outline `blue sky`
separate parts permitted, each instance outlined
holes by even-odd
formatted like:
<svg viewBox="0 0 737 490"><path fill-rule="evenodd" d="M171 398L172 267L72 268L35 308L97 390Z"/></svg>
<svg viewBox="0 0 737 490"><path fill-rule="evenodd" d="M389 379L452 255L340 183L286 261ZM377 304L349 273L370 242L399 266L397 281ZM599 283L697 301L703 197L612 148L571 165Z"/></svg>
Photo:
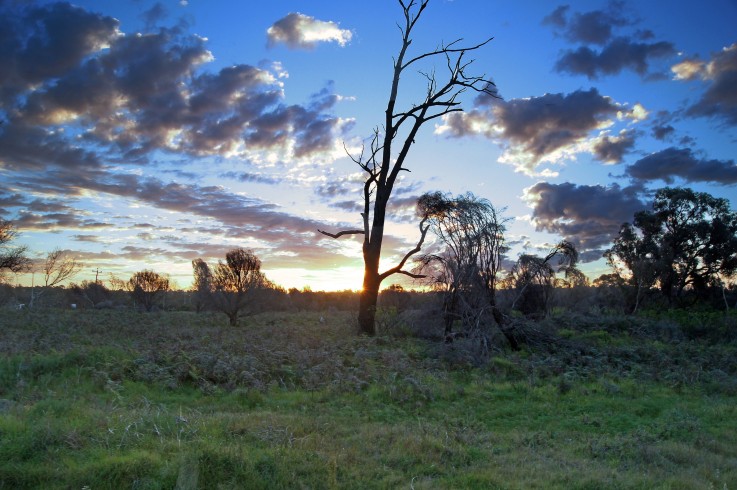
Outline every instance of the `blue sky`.
<svg viewBox="0 0 737 490"><path fill-rule="evenodd" d="M401 9L397 2L278 1L261 3L229 1L3 2L0 10L0 218L14 221L21 234L17 241L39 258L58 246L86 264L75 280L92 279L96 268L124 279L145 267L170 274L181 288L191 283L191 260L199 257L213 263L238 245L255 250L269 278L287 287L322 289L359 289L363 275L359 241L355 238L333 240L315 232L359 227L360 170L345 154L358 152L381 123L389 91L392 60L400 46ZM465 46L495 38L473 54L472 72L495 80L501 100L465 93L462 112L426 124L405 165L410 169L395 192L383 255L388 267L415 244L418 231L412 203L424 191L471 192L506 210L510 261L521 253L542 253L564 237L578 245L591 278L608 271L601 256L624 221L648 204L655 188L679 184L728 199L737 208L737 30L737 1L713 0L704 9L691 2L579 2L431 0L415 31L411 48L416 55L462 37ZM406 107L421 100L425 81L419 74L403 78L399 101ZM443 79L445 67L440 60L427 68Z"/></svg>

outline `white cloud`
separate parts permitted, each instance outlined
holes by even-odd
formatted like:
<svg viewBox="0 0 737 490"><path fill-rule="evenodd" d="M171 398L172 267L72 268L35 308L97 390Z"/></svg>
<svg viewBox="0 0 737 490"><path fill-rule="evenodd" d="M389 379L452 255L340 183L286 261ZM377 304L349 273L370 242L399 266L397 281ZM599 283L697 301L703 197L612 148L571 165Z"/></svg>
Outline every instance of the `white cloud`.
<svg viewBox="0 0 737 490"><path fill-rule="evenodd" d="M267 29L267 34L269 45L284 43L290 48L301 49L311 49L321 42L337 42L340 46L344 46L353 38L350 30L342 29L333 21L322 21L300 13L291 13L279 20Z"/></svg>

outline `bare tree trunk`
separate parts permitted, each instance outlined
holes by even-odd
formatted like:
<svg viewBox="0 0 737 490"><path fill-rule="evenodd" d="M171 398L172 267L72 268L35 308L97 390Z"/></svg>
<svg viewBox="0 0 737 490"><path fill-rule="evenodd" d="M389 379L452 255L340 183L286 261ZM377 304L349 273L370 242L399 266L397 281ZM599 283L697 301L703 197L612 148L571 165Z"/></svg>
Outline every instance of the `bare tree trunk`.
<svg viewBox="0 0 737 490"><path fill-rule="evenodd" d="M375 333L375 316L378 298L379 288L380 284L378 276L378 271L371 271L367 268L365 271L363 287L360 295L358 319L360 333L373 336Z"/></svg>

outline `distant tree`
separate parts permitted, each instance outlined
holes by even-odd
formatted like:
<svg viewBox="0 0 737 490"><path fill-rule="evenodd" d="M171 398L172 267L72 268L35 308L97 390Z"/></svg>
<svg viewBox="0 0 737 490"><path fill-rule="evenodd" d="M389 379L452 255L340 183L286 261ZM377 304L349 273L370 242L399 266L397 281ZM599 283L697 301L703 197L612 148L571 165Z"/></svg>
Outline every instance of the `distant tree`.
<svg viewBox="0 0 737 490"><path fill-rule="evenodd" d="M207 307L212 304L212 273L207 263L200 258L199 258L192 261L194 279L192 288L194 296L195 308L198 313Z"/></svg>
<svg viewBox="0 0 737 490"><path fill-rule="evenodd" d="M168 278L151 270L145 270L134 273L127 283L127 288L130 292L135 302L140 305L148 312L152 311L159 301L170 288L170 282Z"/></svg>
<svg viewBox="0 0 737 490"><path fill-rule="evenodd" d="M580 280L581 273L576 267L578 259L578 252L573 244L564 240L553 247L545 257L526 254L520 256L510 271L507 280L508 284L515 290L515 298L512 304L512 309L517 309L527 315L546 315L554 286L557 272L563 272L566 276ZM557 259L557 269L553 265L553 259Z"/></svg>
<svg viewBox="0 0 737 490"><path fill-rule="evenodd" d="M112 297L111 292L103 283L96 281L89 281L85 280L78 284L72 283L69 287L73 297L92 307L99 307L105 303L110 302Z"/></svg>
<svg viewBox="0 0 737 490"><path fill-rule="evenodd" d="M225 262L221 260L214 269L211 276L211 285L213 306L228 316L230 325L236 326L240 316L256 313L258 304L256 300L259 292L272 286L261 271L261 262L252 251L241 248L237 248L227 252Z"/></svg>
<svg viewBox="0 0 737 490"><path fill-rule="evenodd" d="M636 213L632 224L624 223L611 249L604 254L617 274L628 274L627 281L638 291L635 303L636 310L643 292L656 285L670 303L679 303L683 301L685 291L693 291L697 297L705 296L710 285L725 288L725 281L737 272L737 213L730 211L728 200L714 197L707 193L697 192L687 188L664 188L657 191L651 210L647 210Z"/></svg>
<svg viewBox="0 0 737 490"><path fill-rule="evenodd" d="M14 226L10 221L0 220L0 282L4 279L6 272L17 273L30 271L31 261L27 256L27 247L23 246L16 247L12 247L8 245L18 234Z"/></svg>
<svg viewBox="0 0 737 490"><path fill-rule="evenodd" d="M48 289L61 284L63 282L70 279L78 273L83 265L67 252L57 248L48 253L46 258L42 265L40 270L43 274L44 284L40 289L31 288L31 298L29 303L29 307L33 307L35 303Z"/></svg>
<svg viewBox="0 0 737 490"><path fill-rule="evenodd" d="M397 312L403 312L409 306L411 299L410 294L399 284L393 284L380 292L380 300L379 302L382 307L392 309Z"/></svg>
<svg viewBox="0 0 737 490"><path fill-rule="evenodd" d="M399 273L414 277L413 273L404 269L407 260L420 251L427 229L424 220L420 222L420 237L416 247L406 253L398 265L381 272L379 268L385 228L387 206L400 172L408 170L405 163L411 147L415 142L421 127L428 122L461 110L458 98L464 92L470 90L497 97L494 83L484 76L468 75L467 70L474 61L465 59L467 55L487 44L491 38L475 46L459 47L460 39L441 45L433 50L414 55L408 54L414 29L430 0L398 0L403 12L404 21L400 27L402 42L398 54L394 60L392 80L382 129L375 129L368 154L362 151L360 155L350 157L365 174L363 190L362 228L331 233L318 231L335 239L345 235L363 234L364 279L359 302L358 322L361 333L375 335L375 318L377 301L381 283L391 275ZM397 107L400 89L400 82L409 70L418 70L426 80L426 89L420 102L401 108ZM423 70L422 64L439 58L448 69L447 76L441 80L437 79L435 70ZM398 150L393 146L397 142Z"/></svg>

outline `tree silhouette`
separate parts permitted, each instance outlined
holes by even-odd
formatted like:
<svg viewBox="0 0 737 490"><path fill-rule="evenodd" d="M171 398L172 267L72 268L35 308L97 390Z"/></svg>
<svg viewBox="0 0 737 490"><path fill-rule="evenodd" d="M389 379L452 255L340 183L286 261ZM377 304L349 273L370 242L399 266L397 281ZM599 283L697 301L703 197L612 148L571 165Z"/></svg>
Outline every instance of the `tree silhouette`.
<svg viewBox="0 0 737 490"><path fill-rule="evenodd" d="M620 265L629 270L629 283L639 291L657 285L664 296L672 303L682 301L685 290L692 290L699 296L703 296L711 284L724 288L724 280L737 273L737 213L730 211L728 200L714 197L707 193L697 192L687 188L666 188L657 191L651 210L647 210L636 213L632 224L625 222L611 249L605 253L611 265L616 267Z"/></svg>
<svg viewBox="0 0 737 490"><path fill-rule="evenodd" d="M214 306L228 316L230 325L237 326L239 316L254 313L257 305L255 299L256 294L263 289L272 286L261 271L261 262L252 251L241 248L237 248L227 252L225 262L219 261L211 275L204 271L204 277L211 276L211 296ZM199 267L208 266L203 262L198 264Z"/></svg>
<svg viewBox="0 0 737 490"><path fill-rule="evenodd" d="M479 325L482 316L493 316L496 305L496 285L503 255L506 250L504 235L506 221L488 200L479 198L470 193L454 197L435 192L425 194L418 199L418 206L428 218L431 230L444 248L437 253L424 254L418 260L419 268L443 292L445 334L450 335L455 320L461 320L465 329Z"/></svg>
<svg viewBox="0 0 737 490"><path fill-rule="evenodd" d="M158 301L169 289L169 279L151 270L144 270L139 272L134 273L127 283L127 287L136 303L140 304L147 312L151 312Z"/></svg>
<svg viewBox="0 0 737 490"><path fill-rule="evenodd" d="M3 279L3 274L7 272L17 273L26 271L30 269L31 261L26 255L27 251L27 247L22 246L18 247L12 247L7 244L17 236L17 232L12 222L0 219L0 280Z"/></svg>
<svg viewBox="0 0 737 490"><path fill-rule="evenodd" d="M467 70L474 60L466 60L467 54L476 50L487 44L491 39L475 45L464 47L459 46L463 39L458 39L435 49L414 56L409 53L413 31L430 0L408 1L398 0L403 12L404 22L399 26L402 38L401 49L394 60L393 73L383 128L375 129L368 151L364 148L360 155L350 157L364 173L362 228L345 230L334 233L318 230L325 235L335 238L347 235L364 234L362 250L364 263L364 276L359 305L358 321L361 332L372 336L375 332L375 317L378 294L381 283L391 275L399 273L414 277L414 273L404 270L407 260L420 250L428 229L424 220L419 223L420 237L415 248L406 253L398 265L383 272L379 270L383 239L385 231L386 211L395 183L401 171L410 171L405 165L405 161L421 127L429 121L461 110L458 98L464 91L471 90L497 97L497 93L493 82L483 76L468 75ZM440 81L434 71L421 73L426 79L425 97L420 102L403 109L396 107L402 78L408 69L420 68L420 63L438 58L443 59L448 69L447 77Z"/></svg>

